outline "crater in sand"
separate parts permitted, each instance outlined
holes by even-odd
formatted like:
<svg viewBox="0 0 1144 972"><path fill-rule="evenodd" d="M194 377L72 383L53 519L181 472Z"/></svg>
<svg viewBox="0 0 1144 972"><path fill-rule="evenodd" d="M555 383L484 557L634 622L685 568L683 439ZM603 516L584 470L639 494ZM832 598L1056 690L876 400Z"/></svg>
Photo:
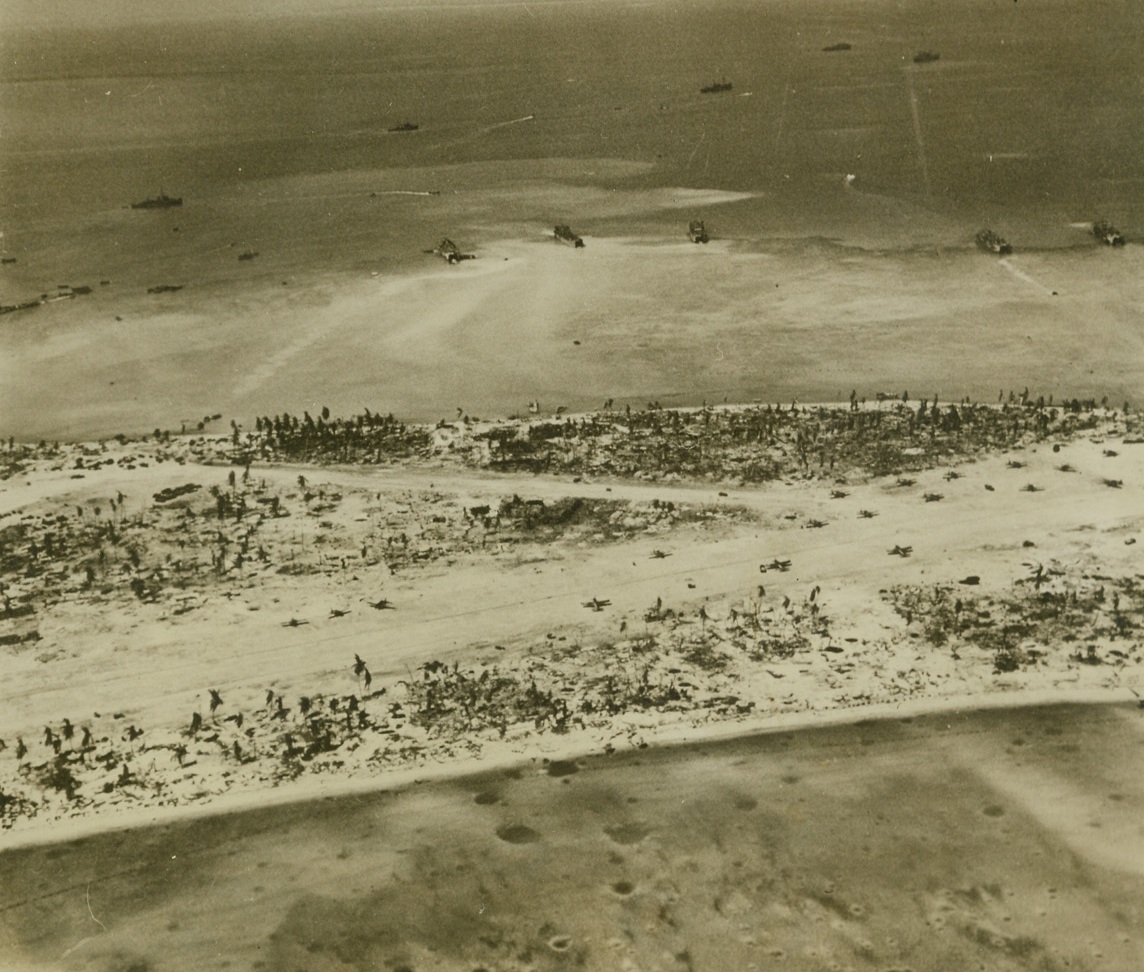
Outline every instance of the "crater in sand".
<svg viewBox="0 0 1144 972"><path fill-rule="evenodd" d="M555 760L548 763L547 772L550 777L563 777L575 774L579 771L579 767L576 762L568 760Z"/></svg>
<svg viewBox="0 0 1144 972"><path fill-rule="evenodd" d="M521 824L499 826L496 831L497 836L505 842L513 844L528 844L538 842L540 838L540 834L528 826Z"/></svg>
<svg viewBox="0 0 1144 972"><path fill-rule="evenodd" d="M613 842L624 845L633 845L639 843L651 832L651 828L644 824L636 822L632 822L603 828L606 834Z"/></svg>

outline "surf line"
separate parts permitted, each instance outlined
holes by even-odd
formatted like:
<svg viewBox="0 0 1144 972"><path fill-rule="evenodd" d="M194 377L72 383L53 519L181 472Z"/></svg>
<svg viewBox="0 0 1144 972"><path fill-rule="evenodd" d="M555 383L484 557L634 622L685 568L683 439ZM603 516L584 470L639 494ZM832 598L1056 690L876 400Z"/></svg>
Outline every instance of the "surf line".
<svg viewBox="0 0 1144 972"><path fill-rule="evenodd" d="M931 189L924 144L921 127L917 95L914 87L912 71L908 66L905 71L915 138L918 148L918 159L927 198L931 196Z"/></svg>

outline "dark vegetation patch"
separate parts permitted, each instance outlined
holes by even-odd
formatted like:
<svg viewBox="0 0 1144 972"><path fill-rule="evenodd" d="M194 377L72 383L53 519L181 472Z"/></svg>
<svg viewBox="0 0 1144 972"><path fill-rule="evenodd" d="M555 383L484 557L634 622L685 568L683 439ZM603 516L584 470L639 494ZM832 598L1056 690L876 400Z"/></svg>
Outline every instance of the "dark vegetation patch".
<svg viewBox="0 0 1144 972"><path fill-rule="evenodd" d="M305 412L302 418L288 414L258 417L254 435L240 438L236 431L231 445L242 447L250 455L266 460L274 459L293 462L375 464L407 459L425 455L431 444L431 428L419 425L407 425L391 416L368 411L349 419L331 418L328 409L323 408L316 419Z"/></svg>
<svg viewBox="0 0 1144 972"><path fill-rule="evenodd" d="M915 406L907 402L879 402L878 407L797 407L766 406L735 409L664 410L653 404L645 410L605 411L586 416L533 422L523 428L511 423L472 433L471 461L499 470L660 478L668 474L687 479L712 479L756 483L795 476L859 474L881 476L932 468L993 450L1010 449L1047 438L1065 436L1096 427L1095 401L1069 401L1056 406L1024 396L997 407L965 403L941 405L923 400Z"/></svg>
<svg viewBox="0 0 1144 972"><path fill-rule="evenodd" d="M882 595L907 624L920 630L929 645L949 648L957 658L967 648L985 652L993 659L995 673L1013 672L1037 663L1048 654L1066 648L1074 664L1124 663L1140 654L1135 640L1144 620L1144 584L1138 576L1111 578L1030 563L1027 574L998 595L972 595L948 585L890 587Z"/></svg>

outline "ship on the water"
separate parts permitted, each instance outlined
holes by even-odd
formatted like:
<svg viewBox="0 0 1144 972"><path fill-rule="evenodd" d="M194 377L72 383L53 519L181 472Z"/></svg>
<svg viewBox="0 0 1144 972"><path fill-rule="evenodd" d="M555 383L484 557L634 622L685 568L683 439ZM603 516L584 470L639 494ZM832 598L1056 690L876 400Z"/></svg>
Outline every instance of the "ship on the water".
<svg viewBox="0 0 1144 972"><path fill-rule="evenodd" d="M704 221L700 220L694 220L689 223L688 230L688 236L691 242L696 243L705 243L709 242L709 237L705 229Z"/></svg>
<svg viewBox="0 0 1144 972"><path fill-rule="evenodd" d="M718 93L732 90L733 86L732 82L723 81L716 82L700 88L700 93Z"/></svg>
<svg viewBox="0 0 1144 972"><path fill-rule="evenodd" d="M852 49L852 44L845 42L840 42L825 47L821 50L825 52L837 52L848 51Z"/></svg>
<svg viewBox="0 0 1144 972"><path fill-rule="evenodd" d="M557 241L576 248L584 248L584 243L583 239L574 233L567 224L561 224L554 227L554 237Z"/></svg>
<svg viewBox="0 0 1144 972"><path fill-rule="evenodd" d="M402 124L390 127L386 130L389 132L402 132L415 131L419 129L419 125L407 121Z"/></svg>
<svg viewBox="0 0 1144 972"><path fill-rule="evenodd" d="M1105 221L1098 221L1093 224L1092 231L1094 237L1102 243L1109 246L1122 246L1126 243L1121 232L1111 224Z"/></svg>
<svg viewBox="0 0 1144 972"><path fill-rule="evenodd" d="M1012 253L1012 246L1002 237L991 229L983 229L977 233L975 238L977 246L983 250L1001 255L1006 255Z"/></svg>
<svg viewBox="0 0 1144 972"><path fill-rule="evenodd" d="M145 199L139 202L131 203L131 209L160 209L176 207L181 207L184 200L180 197L171 197L162 192L156 197Z"/></svg>
<svg viewBox="0 0 1144 972"><path fill-rule="evenodd" d="M916 54L913 58L913 62L917 64L921 64L934 62L940 60L940 54L935 52L927 51L923 51Z"/></svg>

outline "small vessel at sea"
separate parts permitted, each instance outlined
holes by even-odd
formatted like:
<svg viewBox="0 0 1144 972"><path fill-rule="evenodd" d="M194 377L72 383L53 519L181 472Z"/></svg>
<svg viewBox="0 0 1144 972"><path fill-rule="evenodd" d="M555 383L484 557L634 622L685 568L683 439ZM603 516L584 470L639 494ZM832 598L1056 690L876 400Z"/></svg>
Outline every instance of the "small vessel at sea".
<svg viewBox="0 0 1144 972"><path fill-rule="evenodd" d="M176 207L181 207L183 203L182 197L172 197L165 194L162 190L157 197L148 198L138 202L131 203L131 209L160 209Z"/></svg>
<svg viewBox="0 0 1144 972"><path fill-rule="evenodd" d="M567 224L561 224L554 227L554 237L557 241L576 248L584 248L584 243L583 239L574 233Z"/></svg>
<svg viewBox="0 0 1144 972"><path fill-rule="evenodd" d="M1006 255L1012 253L1012 246L1002 237L991 229L986 228L977 233L975 239L977 246L983 250L1001 255Z"/></svg>
<svg viewBox="0 0 1144 972"><path fill-rule="evenodd" d="M700 88L700 93L718 93L732 90L733 84L727 81L716 82Z"/></svg>
<svg viewBox="0 0 1144 972"><path fill-rule="evenodd" d="M388 132L405 132L418 130L419 126L420 125L406 121L399 125L393 126L387 129Z"/></svg>
<svg viewBox="0 0 1144 972"><path fill-rule="evenodd" d="M927 51L923 51L916 54L913 58L913 62L917 64L921 64L934 62L940 59L940 54L935 52Z"/></svg>
<svg viewBox="0 0 1144 972"><path fill-rule="evenodd" d="M248 261L252 260L259 255L257 251L247 250L238 255L238 261Z"/></svg>
<svg viewBox="0 0 1144 972"><path fill-rule="evenodd" d="M705 243L709 242L709 237L705 229L704 221L700 220L694 220L689 223L688 230L688 236L691 242L696 243Z"/></svg>
<svg viewBox="0 0 1144 972"><path fill-rule="evenodd" d="M844 42L839 42L825 47L821 50L825 52L835 52L848 51L852 49L852 44Z"/></svg>
<svg viewBox="0 0 1144 972"><path fill-rule="evenodd" d="M1125 240L1121 232L1111 224L1104 220L1093 223L1092 232L1095 238L1105 245L1112 246L1121 246L1125 245Z"/></svg>

